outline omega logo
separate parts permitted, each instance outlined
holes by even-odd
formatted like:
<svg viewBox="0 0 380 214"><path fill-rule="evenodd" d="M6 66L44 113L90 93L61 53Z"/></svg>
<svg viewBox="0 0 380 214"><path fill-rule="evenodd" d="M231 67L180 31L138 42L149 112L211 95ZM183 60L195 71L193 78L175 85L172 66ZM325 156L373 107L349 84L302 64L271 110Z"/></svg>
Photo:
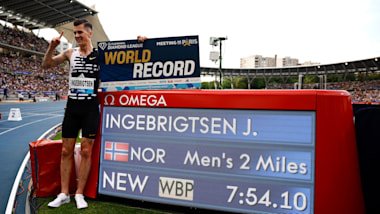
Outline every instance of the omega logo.
<svg viewBox="0 0 380 214"><path fill-rule="evenodd" d="M107 94L109 95L105 96L104 101L104 105L114 105L114 101L115 99L113 95L111 94ZM108 102L108 97L111 97L111 102L112 103L108 104L107 100Z"/></svg>
<svg viewBox="0 0 380 214"><path fill-rule="evenodd" d="M167 106L166 100L165 99L163 95L158 96L154 95L130 95L122 94L118 99L120 105L127 106ZM115 102L115 98L113 94L109 94L105 96L104 101L104 105L115 105L114 100Z"/></svg>

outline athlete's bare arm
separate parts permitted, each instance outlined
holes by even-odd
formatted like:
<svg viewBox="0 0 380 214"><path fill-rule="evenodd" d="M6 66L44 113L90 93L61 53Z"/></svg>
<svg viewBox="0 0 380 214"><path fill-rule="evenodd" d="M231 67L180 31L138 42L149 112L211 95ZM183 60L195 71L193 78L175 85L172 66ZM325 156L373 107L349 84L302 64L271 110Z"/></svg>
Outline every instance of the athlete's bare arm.
<svg viewBox="0 0 380 214"><path fill-rule="evenodd" d="M60 43L60 40L63 34L63 30L59 37L56 37L51 40L50 44L46 53L43 59L42 64L42 68L45 69L46 69L58 66L66 60L70 61L70 57L72 53L73 49L71 48L68 49L53 57L53 54L56 48Z"/></svg>

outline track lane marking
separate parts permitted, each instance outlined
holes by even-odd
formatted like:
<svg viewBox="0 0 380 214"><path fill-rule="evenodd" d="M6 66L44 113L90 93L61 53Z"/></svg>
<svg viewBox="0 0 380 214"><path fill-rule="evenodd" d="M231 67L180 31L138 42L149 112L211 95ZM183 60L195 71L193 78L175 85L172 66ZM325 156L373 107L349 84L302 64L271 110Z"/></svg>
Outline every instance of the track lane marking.
<svg viewBox="0 0 380 214"><path fill-rule="evenodd" d="M60 111L55 111L54 112L50 113L41 114L39 113L23 113L21 114L25 116L22 116L23 120L25 118L29 118L35 116L64 116L64 112L61 113L63 114L59 114ZM8 114L4 114L3 117L3 118L7 118L9 114L8 112ZM0 122L1 123L8 122L8 120L3 120L1 121ZM58 113L56 114L53 113L56 112ZM24 115L26 114L26 116Z"/></svg>
<svg viewBox="0 0 380 214"><path fill-rule="evenodd" d="M26 123L22 125L12 128L2 132L0 132L0 136L4 134L19 128L21 128L28 125L43 121L49 119L55 118L57 117L61 117L61 115L57 116L54 116L45 118L38 120L33 121L28 123Z"/></svg>

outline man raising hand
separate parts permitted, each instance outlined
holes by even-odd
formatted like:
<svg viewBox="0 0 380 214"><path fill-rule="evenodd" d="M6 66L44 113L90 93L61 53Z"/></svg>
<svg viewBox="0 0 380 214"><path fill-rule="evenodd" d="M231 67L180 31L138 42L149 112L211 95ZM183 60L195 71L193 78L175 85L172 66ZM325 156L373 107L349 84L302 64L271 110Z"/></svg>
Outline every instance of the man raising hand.
<svg viewBox="0 0 380 214"><path fill-rule="evenodd" d="M49 207L58 207L65 203L70 203L69 188L70 173L72 170L74 149L77 135L80 129L82 129L81 151L81 160L78 178L78 186L75 195L76 204L78 209L86 208L88 205L84 198L83 193L91 167L92 147L96 136L99 120L99 112L97 91L99 86L99 75L98 54L97 49L92 47L91 38L93 34L92 29L92 25L87 20L81 19L74 21L74 34L76 42L79 47L75 48L69 48L58 55L53 57L53 53L60 42L63 32L61 33L59 37L53 38L45 55L42 64L43 69L55 67L67 60L70 64L68 102L67 100L66 109L62 125L62 146L61 165L60 169L61 175L61 192L56 199L48 204ZM139 36L138 39L142 43L147 38Z"/></svg>

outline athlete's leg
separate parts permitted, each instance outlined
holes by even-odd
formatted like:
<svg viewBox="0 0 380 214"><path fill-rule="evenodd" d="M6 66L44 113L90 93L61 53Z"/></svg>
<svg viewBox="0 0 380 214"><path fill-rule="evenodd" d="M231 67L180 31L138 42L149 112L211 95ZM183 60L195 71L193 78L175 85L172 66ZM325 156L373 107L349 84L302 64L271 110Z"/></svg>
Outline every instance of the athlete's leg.
<svg viewBox="0 0 380 214"><path fill-rule="evenodd" d="M76 138L62 138L62 143L61 164L60 170L61 174L61 193L66 193L64 194L69 195L69 190L70 174L72 170L73 160L74 149L76 140Z"/></svg>
<svg viewBox="0 0 380 214"><path fill-rule="evenodd" d="M66 203L70 202L69 190L70 182L70 175L72 170L74 149L77 135L80 128L80 122L78 122L78 117L73 110L77 109L72 104L70 100L69 100L66 107L64 119L62 125L62 140L61 161L60 165L61 183L61 193L57 196L58 197L47 205L50 207L58 207Z"/></svg>
<svg viewBox="0 0 380 214"><path fill-rule="evenodd" d="M91 167L92 148L95 140L90 138L82 137L81 146L81 161L79 170L78 183L76 194L83 194L84 189L86 185L87 180Z"/></svg>
<svg viewBox="0 0 380 214"><path fill-rule="evenodd" d="M91 167L92 155L92 150L95 139L97 133L100 116L99 112L98 103L98 99L93 99L87 104L86 109L87 110L85 114L83 114L82 125L81 124L82 130L81 153L81 161L79 170L78 183L76 194L83 194L83 192L87 182Z"/></svg>

